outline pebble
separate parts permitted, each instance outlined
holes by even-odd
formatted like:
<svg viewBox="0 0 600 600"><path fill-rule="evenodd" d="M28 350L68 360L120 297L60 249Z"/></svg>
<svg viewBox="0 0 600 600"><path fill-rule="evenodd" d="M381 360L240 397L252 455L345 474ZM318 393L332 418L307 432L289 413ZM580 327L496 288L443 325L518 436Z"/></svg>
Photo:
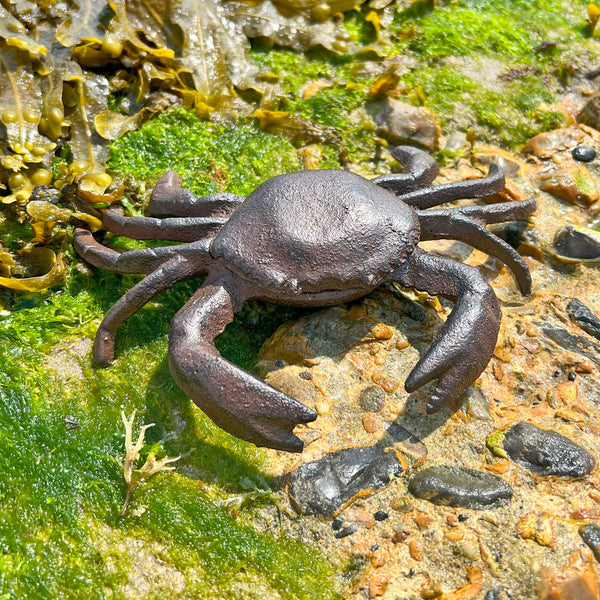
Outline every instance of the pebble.
<svg viewBox="0 0 600 600"><path fill-rule="evenodd" d="M562 199L575 205L586 208L599 199L600 195L594 178L588 169L581 164L569 163L559 166L551 172L545 174L540 180L540 190L553 194Z"/></svg>
<svg viewBox="0 0 600 600"><path fill-rule="evenodd" d="M595 149L587 146L578 146L572 149L572 155L574 159L583 162L590 162L595 159L597 154Z"/></svg>
<svg viewBox="0 0 600 600"><path fill-rule="evenodd" d="M600 95L593 95L588 101L579 114L577 120L578 122L598 130L600 130Z"/></svg>
<svg viewBox="0 0 600 600"><path fill-rule="evenodd" d="M485 593L484 600L500 600L500 596L494 591L492 589Z"/></svg>
<svg viewBox="0 0 600 600"><path fill-rule="evenodd" d="M389 518L389 513L379 510L381 511L376 511L373 516L373 518L377 521L383 521Z"/></svg>
<svg viewBox="0 0 600 600"><path fill-rule="evenodd" d="M347 537L351 535L352 535L358 531L358 526L355 524L351 524L338 531L335 535L335 538L340 539Z"/></svg>
<svg viewBox="0 0 600 600"><path fill-rule="evenodd" d="M342 519L337 518L333 520L331 524L333 530L337 531L340 530L343 524L343 523Z"/></svg>
<svg viewBox="0 0 600 600"><path fill-rule="evenodd" d="M416 144L430 151L438 150L440 146L441 130L437 117L430 109L423 107L417 107L389 97L383 101L383 109L378 119L380 126L376 132L393 145L411 143Z"/></svg>
<svg viewBox="0 0 600 600"><path fill-rule="evenodd" d="M361 391L359 399L359 404L363 410L371 412L379 412L383 407L385 403L385 394L379 386L375 385L370 385Z"/></svg>
<svg viewBox="0 0 600 600"><path fill-rule="evenodd" d="M578 129L569 129L563 128L541 133L532 138L523 148L523 152L527 154L533 154L540 158L550 158L558 152L576 146L582 142L584 138L583 132Z"/></svg>
<svg viewBox="0 0 600 600"><path fill-rule="evenodd" d="M567 306L567 310L572 320L583 330L590 335L600 340L600 320L584 303L577 299L572 299Z"/></svg>
<svg viewBox="0 0 600 600"><path fill-rule="evenodd" d="M346 448L329 454L318 460L303 464L291 473L288 492L292 501L301 513L332 517L342 508L359 495L364 496L388 484L392 477L398 477L404 472L406 463L400 455L393 451L387 451L386 447L379 445Z"/></svg>
<svg viewBox="0 0 600 600"><path fill-rule="evenodd" d="M457 467L435 466L420 471L412 478L409 484L409 490L414 495L440 505L458 506L473 509L484 509L495 508L507 504L512 496L512 489L504 480L497 476L475 470Z"/></svg>
<svg viewBox="0 0 600 600"><path fill-rule="evenodd" d="M583 448L569 439L555 431L543 429L529 423L519 422L504 430L499 430L488 437L487 444L491 451L498 456L508 457L536 475L549 476L553 475L558 476L583 477L589 474L595 466L595 462L592 456Z"/></svg>
<svg viewBox="0 0 600 600"><path fill-rule="evenodd" d="M600 259L600 232L586 227L568 225L559 229L555 235L553 244L559 257L565 257L569 259L577 259L581 261L596 261Z"/></svg>
<svg viewBox="0 0 600 600"><path fill-rule="evenodd" d="M579 530L580 535L585 543L589 546L593 553L596 560L600 563L600 526L593 524L589 524L582 526Z"/></svg>

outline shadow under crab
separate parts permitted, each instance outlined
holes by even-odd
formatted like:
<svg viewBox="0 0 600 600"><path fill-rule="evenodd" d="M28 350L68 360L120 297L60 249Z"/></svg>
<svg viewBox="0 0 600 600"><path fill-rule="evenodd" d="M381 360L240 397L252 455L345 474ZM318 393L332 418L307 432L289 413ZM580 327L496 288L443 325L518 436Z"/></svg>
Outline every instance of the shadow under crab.
<svg viewBox="0 0 600 600"><path fill-rule="evenodd" d="M98 243L87 229L75 230L75 248L91 264L110 271L148 275L117 301L102 320L93 349L99 366L108 366L114 358L115 336L120 325L156 295L183 279L207 274L205 282L172 320L169 336L169 366L176 383L215 423L233 435L258 445L300 453L304 444L292 431L297 424L316 420L316 412L224 359L213 343L246 300L263 300L305 307L334 305L361 297L382 284L392 282L451 299L456 304L437 337L407 378L404 386L409 393L435 378L438 385L427 404L428 413L457 398L484 370L493 354L502 314L495 293L476 268L424 251L417 246L419 241L451 238L461 240L503 261L511 269L523 294L530 293L531 280L527 264L511 246L485 229L487 224L524 219L536 209L535 199L507 203L439 209L434 207L455 200L490 196L504 188L504 175L498 165L492 165L487 177L430 187L440 168L426 152L410 147L395 147L391 154L404 165L405 173L381 176L370 181L356 174L335 170L299 171L268 179L246 198L222 192L199 198L181 186L177 173L167 172L155 186L148 208L153 217L126 217L113 208L104 212L103 223L108 230L131 238L169 240L185 244L118 253Z"/></svg>

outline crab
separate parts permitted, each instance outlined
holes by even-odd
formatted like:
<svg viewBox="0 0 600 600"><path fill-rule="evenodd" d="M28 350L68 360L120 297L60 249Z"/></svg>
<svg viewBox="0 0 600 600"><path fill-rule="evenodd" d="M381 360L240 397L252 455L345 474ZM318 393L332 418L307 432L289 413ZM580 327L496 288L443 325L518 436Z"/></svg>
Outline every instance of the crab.
<svg viewBox="0 0 600 600"><path fill-rule="evenodd" d="M116 302L104 317L94 341L94 355L99 366L108 366L114 359L116 334L121 324L159 293L185 278L208 276L171 322L169 334L169 368L177 384L220 428L253 444L291 452L302 452L303 442L292 430L317 418L315 411L221 357L213 342L247 300L262 300L304 307L322 307L355 300L384 284L394 283L453 300L455 305L433 342L406 379L405 388L409 394L431 380L438 380L425 408L429 414L458 399L487 366L496 344L502 313L493 290L477 268L419 248L418 241L453 238L464 242L504 262L511 270L523 295L531 292L531 279L527 263L510 245L486 229L487 224L526 219L537 207L534 199L492 204L433 208L455 200L487 197L504 189L503 169L493 163L485 177L431 186L440 169L434 159L424 151L403 145L391 149L392 156L402 164L404 172L370 179L342 170L310 170L278 175L262 183L247 198L225 192L199 197L181 186L180 176L171 171L162 176L155 186L147 209L154 217L126 217L116 208L102 213L105 229L138 240L158 239L185 243L119 253L99 243L86 228L75 229L74 247L87 262L106 270L147 275Z"/></svg>

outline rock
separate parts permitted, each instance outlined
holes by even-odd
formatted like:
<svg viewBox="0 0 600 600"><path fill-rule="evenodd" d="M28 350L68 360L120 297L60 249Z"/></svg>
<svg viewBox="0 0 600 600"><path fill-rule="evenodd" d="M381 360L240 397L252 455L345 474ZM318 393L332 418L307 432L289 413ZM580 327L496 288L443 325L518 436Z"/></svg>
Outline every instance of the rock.
<svg viewBox="0 0 600 600"><path fill-rule="evenodd" d="M572 320L588 334L600 340L600 320L584 303L577 299L572 299L567 306L567 310Z"/></svg>
<svg viewBox="0 0 600 600"><path fill-rule="evenodd" d="M584 542L589 546L593 553L597 561L600 562L600 526L593 524L588 524L583 526L578 530Z"/></svg>
<svg viewBox="0 0 600 600"><path fill-rule="evenodd" d="M418 145L430 151L438 150L440 146L441 130L437 117L431 110L424 107L418 107L390 98L385 98L383 105L383 110L378 120L380 124L377 133L394 145L410 143Z"/></svg>
<svg viewBox="0 0 600 600"><path fill-rule="evenodd" d="M493 419L490 412L490 407L488 399L478 386L471 386L468 391L467 399L465 405L465 411L468 416L474 419L485 421L492 421Z"/></svg>
<svg viewBox="0 0 600 600"><path fill-rule="evenodd" d="M376 511L373 515L373 518L377 521L383 521L389 518L389 513L385 512L386 511L378 510L380 511Z"/></svg>
<svg viewBox="0 0 600 600"><path fill-rule="evenodd" d="M594 178L588 169L584 165L569 162L539 175L541 190L552 194L575 205L582 207L588 207L592 204L597 201L600 196Z"/></svg>
<svg viewBox="0 0 600 600"><path fill-rule="evenodd" d="M388 484L392 477L398 477L408 468L402 455L381 445L346 448L329 454L318 460L301 465L291 474L288 492L292 501L301 513L314 514L326 517L332 517L357 497L365 495Z"/></svg>
<svg viewBox="0 0 600 600"><path fill-rule="evenodd" d="M568 225L563 227L557 231L553 242L558 258L567 259L567 262L585 262L594 263L600 261L600 232L586 227Z"/></svg>
<svg viewBox="0 0 600 600"><path fill-rule="evenodd" d="M486 593L484 599L485 600L500 600L500 597L495 591L491 590L487 592Z"/></svg>
<svg viewBox="0 0 600 600"><path fill-rule="evenodd" d="M355 524L351 524L338 531L335 535L335 538L340 539L352 535L358 531L358 526Z"/></svg>
<svg viewBox="0 0 600 600"><path fill-rule="evenodd" d="M546 325L540 324L540 327L545 336L565 349L584 356L599 366L600 366L600 345L596 344L582 336L575 336L570 334L566 329L559 327L553 327Z"/></svg>
<svg viewBox="0 0 600 600"><path fill-rule="evenodd" d="M534 137L523 147L522 152L528 154L533 154L540 158L550 158L558 152L577 146L583 141L585 136L581 130L577 129L568 129L557 129L539 134Z"/></svg>
<svg viewBox="0 0 600 600"><path fill-rule="evenodd" d="M595 149L588 146L578 146L573 149L571 153L574 159L583 162L590 162L595 159L597 154Z"/></svg>
<svg viewBox="0 0 600 600"><path fill-rule="evenodd" d="M490 474L474 470L457 467L435 466L420 471L410 480L409 489L414 496L428 500L434 504L464 507L474 509L484 509L495 508L507 504L512 496L512 489L503 479Z"/></svg>
<svg viewBox="0 0 600 600"><path fill-rule="evenodd" d="M595 462L592 456L580 446L557 432L540 428L530 423L519 422L504 429L498 430L489 436L487 442L488 448L498 456L511 459L536 475L551 476L583 477L589 474L595 466Z"/></svg>
<svg viewBox="0 0 600 600"><path fill-rule="evenodd" d="M600 131L600 95L593 95L588 101L579 114L577 119L578 123L586 125Z"/></svg>
<svg viewBox="0 0 600 600"><path fill-rule="evenodd" d="M540 580L537 587L537 593L538 600L598 600L600 596L600 582L592 564L584 564L580 562L574 562L569 568L556 571L544 567L540 574Z"/></svg>
<svg viewBox="0 0 600 600"><path fill-rule="evenodd" d="M359 403L362 409L371 412L378 412L383 408L385 401L385 394L380 386L372 385L363 389L360 394Z"/></svg>

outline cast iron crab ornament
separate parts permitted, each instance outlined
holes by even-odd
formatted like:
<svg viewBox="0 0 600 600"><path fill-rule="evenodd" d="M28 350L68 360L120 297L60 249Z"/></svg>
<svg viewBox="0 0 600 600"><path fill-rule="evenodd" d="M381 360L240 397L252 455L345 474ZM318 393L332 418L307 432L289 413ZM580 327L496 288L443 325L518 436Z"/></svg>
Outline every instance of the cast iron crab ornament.
<svg viewBox="0 0 600 600"><path fill-rule="evenodd" d="M218 425L233 435L258 445L294 452L302 451L303 443L293 432L295 425L316 420L316 412L224 359L214 346L214 338L220 334L246 300L254 299L301 306L328 306L356 299L391 281L455 301L455 306L433 343L407 378L404 386L409 393L435 378L438 384L427 405L428 413L455 399L483 372L493 354L502 315L495 293L476 268L419 249L419 240L457 238L503 261L512 271L523 294L529 294L532 280L526 263L512 247L485 229L487 224L524 219L537 208L534 199L489 205L433 209L452 200L490 196L504 188L503 170L492 164L486 177L429 187L440 170L433 158L419 149L401 146L391 150L406 172L369 179L341 170L314 170L283 174L266 181L246 198L229 193L217 193L199 198L181 186L178 174L169 171L157 182L147 210L155 217L126 217L113 208L104 212L103 223L108 230L131 238L177 241L185 244L119 253L100 244L86 228L75 230L75 248L91 264L107 270L147 275L109 309L95 337L95 360L103 367L113 362L116 332L122 323L156 295L183 279L208 274L206 280L171 322L169 337L169 366L178 386Z"/></svg>

